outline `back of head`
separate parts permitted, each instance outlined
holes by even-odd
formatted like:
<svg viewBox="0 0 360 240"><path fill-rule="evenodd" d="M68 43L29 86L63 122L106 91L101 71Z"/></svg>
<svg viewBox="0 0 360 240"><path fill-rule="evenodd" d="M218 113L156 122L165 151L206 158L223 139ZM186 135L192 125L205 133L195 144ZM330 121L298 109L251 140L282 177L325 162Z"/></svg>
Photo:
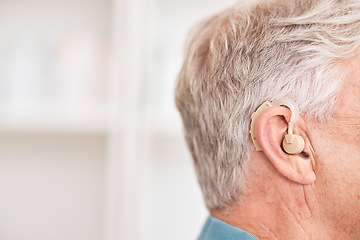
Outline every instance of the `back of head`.
<svg viewBox="0 0 360 240"><path fill-rule="evenodd" d="M287 97L293 99L304 116L319 121L325 121L331 117L336 96L342 84L342 77L336 69L335 65L338 61L348 58L357 53L360 46L360 2L356 0L280 0L255 2L244 5L240 3L198 24L191 32L187 43L184 63L179 75L176 91L176 103L183 119L187 144L192 154L197 175L208 209L222 208L229 204L240 201L241 192L245 187L247 163L254 148L249 133L251 115L262 102Z"/></svg>

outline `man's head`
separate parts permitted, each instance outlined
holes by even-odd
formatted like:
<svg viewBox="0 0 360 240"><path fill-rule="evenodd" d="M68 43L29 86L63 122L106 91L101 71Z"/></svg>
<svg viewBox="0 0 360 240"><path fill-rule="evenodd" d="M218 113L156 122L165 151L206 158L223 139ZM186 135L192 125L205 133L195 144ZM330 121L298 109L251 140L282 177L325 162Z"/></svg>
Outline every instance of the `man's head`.
<svg viewBox="0 0 360 240"><path fill-rule="evenodd" d="M299 108L301 116L294 129L305 139L305 154L291 156L282 151L281 142L287 130L287 123L292 113L286 107L274 107L264 113L257 126L261 135L259 141L263 148L265 156L276 170L284 177L299 184L307 184L314 181L314 173L325 194L331 189L325 187L333 183L335 191L340 191L342 186L349 187L356 198L360 192L351 187L355 180L360 180L360 140L358 136L360 118L357 93L360 88L359 62L357 55L360 45L360 3L355 0L277 0L258 2L244 6L239 4L202 22L192 32L187 45L184 65L179 75L176 93L176 102L183 119L186 139L194 160L195 167L208 210L219 209L241 201L249 179L254 178L254 166L250 163L257 154L249 133L251 116L263 102L286 98L292 99ZM284 163L280 160L285 158L291 162ZM250 165L253 171L249 172ZM357 176L355 170L359 170Z"/></svg>

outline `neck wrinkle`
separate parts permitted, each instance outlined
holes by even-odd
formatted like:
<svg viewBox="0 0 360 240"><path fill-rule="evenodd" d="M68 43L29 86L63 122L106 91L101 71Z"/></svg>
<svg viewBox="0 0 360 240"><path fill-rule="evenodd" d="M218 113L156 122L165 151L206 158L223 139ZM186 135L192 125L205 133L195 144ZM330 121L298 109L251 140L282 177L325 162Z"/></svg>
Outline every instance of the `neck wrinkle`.
<svg viewBox="0 0 360 240"><path fill-rule="evenodd" d="M338 239L327 231L328 227L324 218L321 213L314 191L314 185L307 185L294 187L292 184L287 190L287 195L280 192L275 192L270 196L259 198L246 197L240 204L229 206L227 211L221 210L215 210L211 212L211 215L233 226L243 230L262 240L280 240L284 239L301 240L317 240L315 239L327 240Z"/></svg>

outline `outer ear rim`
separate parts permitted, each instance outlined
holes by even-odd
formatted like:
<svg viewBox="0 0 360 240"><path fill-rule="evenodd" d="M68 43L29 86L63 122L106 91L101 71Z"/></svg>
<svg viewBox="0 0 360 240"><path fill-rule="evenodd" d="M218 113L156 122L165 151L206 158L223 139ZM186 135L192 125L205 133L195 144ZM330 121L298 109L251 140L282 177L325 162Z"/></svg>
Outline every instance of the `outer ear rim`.
<svg viewBox="0 0 360 240"><path fill-rule="evenodd" d="M281 134L282 136L277 147L284 155L288 155L287 154L283 152L281 148L282 140L286 133L288 125L288 121L290 118L291 114L289 114L290 111L291 110L283 106L273 106L273 107L266 109L257 120L256 125L256 136L257 140L265 155L267 155L266 153L269 148L269 143L264 141L265 138L263 136L265 133L266 128L265 126L270 118L277 116L283 116L284 118L284 122L286 122L282 128L281 132L284 132Z"/></svg>
<svg viewBox="0 0 360 240"><path fill-rule="evenodd" d="M265 111L269 108L272 107L271 103L268 101L265 102L257 108L257 109L251 116L251 125L250 132L252 141L255 147L256 151L262 151L262 149L260 145L257 140L256 133L256 126L258 119L262 114Z"/></svg>
<svg viewBox="0 0 360 240"><path fill-rule="evenodd" d="M265 110L257 120L256 127L256 137L258 142L261 147L264 154L279 173L291 181L301 184L310 184L315 181L316 177L310 160L304 159L300 154L292 155L285 153L282 148L282 142L287 130L288 124L291 117L291 110L284 106L274 106ZM270 119L277 116L283 117L283 123L279 122L277 129L267 126L271 124ZM279 131L279 135L275 133ZM272 124L277 124L273 122Z"/></svg>
<svg viewBox="0 0 360 240"><path fill-rule="evenodd" d="M255 147L256 151L262 151L262 149L256 138L256 126L257 120L262 114L266 110L271 107L276 106L285 106L290 109L291 113L290 117L290 121L288 121L288 133L285 137L286 141L283 141L282 145L287 153L292 154L297 154L301 152L304 146L304 139L300 136L293 133L293 128L295 124L299 117L299 109L296 103L289 98L285 97L285 98L275 100L273 105L268 101L266 101L259 106L256 110L251 116L251 126L250 130L251 138ZM295 139L295 143L292 141L287 141L287 136L290 140Z"/></svg>

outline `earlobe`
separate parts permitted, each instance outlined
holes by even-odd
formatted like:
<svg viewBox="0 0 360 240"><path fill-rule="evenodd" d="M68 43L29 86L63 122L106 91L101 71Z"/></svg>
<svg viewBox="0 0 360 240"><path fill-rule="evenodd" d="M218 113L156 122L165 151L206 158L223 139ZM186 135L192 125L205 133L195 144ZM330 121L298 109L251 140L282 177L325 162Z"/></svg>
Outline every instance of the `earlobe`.
<svg viewBox="0 0 360 240"><path fill-rule="evenodd" d="M287 133L288 127L288 123L291 117L291 111L289 108L282 106L274 106L264 111L258 118L256 124L256 137L259 145L265 155L280 174L292 181L302 184L309 184L315 181L316 178L313 169L311 161L309 158L305 158L303 154L299 154L299 148L303 149L303 146L298 147L296 154L289 154L285 152L282 144ZM288 136L284 141L294 141L294 139ZM295 141L302 141L300 140L295 138Z"/></svg>

